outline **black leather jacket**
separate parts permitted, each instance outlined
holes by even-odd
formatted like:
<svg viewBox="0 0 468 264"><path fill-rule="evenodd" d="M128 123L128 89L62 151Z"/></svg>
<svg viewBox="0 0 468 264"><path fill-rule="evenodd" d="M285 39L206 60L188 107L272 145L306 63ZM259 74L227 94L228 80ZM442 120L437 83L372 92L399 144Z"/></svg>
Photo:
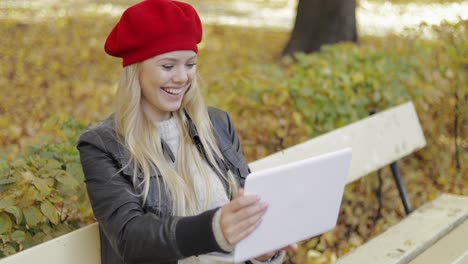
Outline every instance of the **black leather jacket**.
<svg viewBox="0 0 468 264"><path fill-rule="evenodd" d="M131 164L118 173L121 168L129 162L129 152L118 142L113 123L115 119L111 116L105 120L89 128L79 139L78 146L85 177L85 181L94 214L99 224L101 243L101 258L103 264L136 263L174 263L183 258L215 251L223 252L215 240L212 228L212 218L218 208L204 212L196 216L184 217L171 216L166 202L168 198L161 195L163 201L159 202L158 190L156 177L160 177L157 172L151 172L150 189L146 203L143 205L141 196L137 196L132 183L133 173L133 168ZM230 169L236 177L242 187L245 179L250 171L244 160L239 140L231 120L226 112L213 108L208 109L218 145L223 155L224 162L217 158L218 163L224 172ZM194 144L201 144L195 126L189 121L189 130ZM167 152L166 143L162 142L164 151ZM142 178L142 173L136 176ZM205 146L198 146L203 150Z"/></svg>

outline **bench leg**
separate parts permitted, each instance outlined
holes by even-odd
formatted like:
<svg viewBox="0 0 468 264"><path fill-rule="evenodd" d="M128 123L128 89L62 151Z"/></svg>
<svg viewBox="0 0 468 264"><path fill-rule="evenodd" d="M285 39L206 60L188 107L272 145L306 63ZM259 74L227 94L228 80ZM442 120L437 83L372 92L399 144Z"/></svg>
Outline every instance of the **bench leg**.
<svg viewBox="0 0 468 264"><path fill-rule="evenodd" d="M413 210L410 203L405 186L401 176L399 168L396 161L390 165L393 176L399 192L400 197L402 201L404 208L405 211L407 215L411 213Z"/></svg>

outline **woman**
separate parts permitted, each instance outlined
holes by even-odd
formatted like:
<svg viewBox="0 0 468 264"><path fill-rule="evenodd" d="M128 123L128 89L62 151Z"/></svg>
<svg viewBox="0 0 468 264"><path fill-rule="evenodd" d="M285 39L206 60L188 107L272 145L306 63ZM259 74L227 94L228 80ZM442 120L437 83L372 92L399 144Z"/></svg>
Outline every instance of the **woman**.
<svg viewBox="0 0 468 264"><path fill-rule="evenodd" d="M197 46L202 37L201 22L195 10L189 4L168 0L146 0L127 9L106 40L105 51L109 54L123 59L123 71L116 97L115 113L103 121L91 127L81 136L78 144L88 192L95 216L100 228L102 263L200 263L204 259L197 256L212 252L229 252L241 240L251 233L259 224L268 206L253 195L244 195L241 188L249 170L244 160L238 137L229 116L221 110L206 107L197 84L196 74ZM281 263L285 252L279 251L260 256L250 262Z"/></svg>

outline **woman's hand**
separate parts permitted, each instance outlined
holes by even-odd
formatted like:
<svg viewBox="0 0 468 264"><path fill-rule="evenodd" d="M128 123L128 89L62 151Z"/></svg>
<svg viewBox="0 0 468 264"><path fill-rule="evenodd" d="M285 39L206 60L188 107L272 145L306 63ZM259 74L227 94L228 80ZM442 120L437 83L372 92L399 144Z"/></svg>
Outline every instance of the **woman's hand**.
<svg viewBox="0 0 468 264"><path fill-rule="evenodd" d="M233 200L221 208L221 220L220 218L222 232L226 240L233 246L246 237L256 229L261 222L262 217L266 211L267 207L267 204L260 201L259 197L254 195L244 195L243 189L239 189Z"/></svg>
<svg viewBox="0 0 468 264"><path fill-rule="evenodd" d="M264 261L266 261L272 258L278 251L285 250L291 250L296 251L297 249L297 244L291 244L293 245L289 245L276 251L270 252L262 255L255 258L255 260L263 262Z"/></svg>

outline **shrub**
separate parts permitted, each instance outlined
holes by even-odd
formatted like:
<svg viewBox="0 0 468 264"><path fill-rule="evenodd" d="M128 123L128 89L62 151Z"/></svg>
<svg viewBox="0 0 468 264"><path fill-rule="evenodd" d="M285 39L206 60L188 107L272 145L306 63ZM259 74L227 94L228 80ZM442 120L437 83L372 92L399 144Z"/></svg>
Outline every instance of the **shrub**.
<svg viewBox="0 0 468 264"><path fill-rule="evenodd" d="M246 151L248 157L255 159L288 146L299 143L298 137L302 140L319 135L367 116L371 110L382 110L411 99L411 94L404 85L411 76L411 67L417 67L418 63L414 60L388 54L381 50L370 51L365 48L351 44L342 44L326 47L319 53L307 55L298 53L295 61L287 59L280 65L254 66L234 71L210 89L215 90L214 94L226 94L222 102L236 118L236 125L247 142ZM276 136L265 138L265 133ZM234 93L227 92L230 88Z"/></svg>
<svg viewBox="0 0 468 264"><path fill-rule="evenodd" d="M16 156L11 160L7 160L4 154L0 159L0 238L3 242L0 246L0 257L5 256L64 234L84 225L89 224L92 220L92 214L87 196L83 186L83 175L77 151L75 147L76 137L83 131L84 126L72 121L61 122L61 129L64 133L65 139L60 142L51 142L39 145L30 145L24 154ZM58 124L51 119L48 124Z"/></svg>

